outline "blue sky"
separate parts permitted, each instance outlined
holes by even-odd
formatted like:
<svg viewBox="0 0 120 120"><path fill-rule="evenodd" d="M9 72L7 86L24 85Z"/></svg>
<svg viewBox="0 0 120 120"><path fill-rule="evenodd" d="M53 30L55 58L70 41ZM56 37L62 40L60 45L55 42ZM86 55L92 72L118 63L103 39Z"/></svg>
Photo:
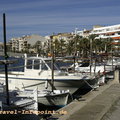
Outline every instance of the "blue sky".
<svg viewBox="0 0 120 120"><path fill-rule="evenodd" d="M7 38L8 40L13 37L18 37L23 35L32 34L38 34L43 36L52 34L53 33L66 32L70 32L74 31L75 27L81 30L85 28L87 29L91 29L93 25L98 25L96 24L103 25L107 25L120 24L120 0L0 0L0 41L4 40L3 39L2 34L2 14L6 12L7 26Z"/></svg>

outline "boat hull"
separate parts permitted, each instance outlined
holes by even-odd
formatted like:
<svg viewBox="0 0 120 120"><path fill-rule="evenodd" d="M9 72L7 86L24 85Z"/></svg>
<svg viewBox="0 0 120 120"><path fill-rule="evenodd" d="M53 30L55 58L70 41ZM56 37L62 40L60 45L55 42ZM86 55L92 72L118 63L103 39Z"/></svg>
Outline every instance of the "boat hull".
<svg viewBox="0 0 120 120"><path fill-rule="evenodd" d="M53 106L62 107L66 105L67 103L69 94L67 93L62 93L64 94L59 94L55 95L57 94L53 95L41 96L39 97L38 95L38 103L43 104L47 106Z"/></svg>
<svg viewBox="0 0 120 120"><path fill-rule="evenodd" d="M52 85L51 83L51 79L33 78L27 78L20 76L13 76L9 75L8 79L9 87L10 90L18 89L20 90L24 88L27 88L34 89L37 85L38 89L38 90L42 90L46 89L51 90ZM84 86L85 83L83 79L73 79L75 78L71 79L65 79L64 77L60 79L59 77L59 79L55 78L54 81L54 89L65 90L69 90L70 92L70 94L72 94L80 88ZM1 83L5 83L5 79L4 74L2 77L0 74L0 81Z"/></svg>

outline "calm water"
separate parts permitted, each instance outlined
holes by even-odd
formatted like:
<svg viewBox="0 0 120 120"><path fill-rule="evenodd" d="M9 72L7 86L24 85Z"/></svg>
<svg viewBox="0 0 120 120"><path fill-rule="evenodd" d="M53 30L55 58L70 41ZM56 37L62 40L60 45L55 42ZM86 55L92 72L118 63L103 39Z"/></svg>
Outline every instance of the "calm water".
<svg viewBox="0 0 120 120"><path fill-rule="evenodd" d="M7 59L15 62L13 64L9 64L8 67L8 71L23 71L24 69L24 67L18 68L13 68L11 67L24 66L24 59L22 58L18 58L10 57ZM0 65L0 71L4 71L4 65ZM0 56L0 60L4 60L4 57L2 56Z"/></svg>

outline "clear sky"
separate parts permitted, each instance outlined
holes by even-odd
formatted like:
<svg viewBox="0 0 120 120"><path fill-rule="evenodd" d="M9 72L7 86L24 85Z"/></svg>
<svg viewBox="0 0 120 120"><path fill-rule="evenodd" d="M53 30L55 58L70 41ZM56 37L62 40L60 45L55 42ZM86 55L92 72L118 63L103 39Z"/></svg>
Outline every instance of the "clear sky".
<svg viewBox="0 0 120 120"><path fill-rule="evenodd" d="M85 28L87 29L91 29L93 25L98 25L96 24L103 25L109 25L120 24L120 0L0 0L0 41L3 41L2 30L2 14L6 12L7 26L7 37L8 41L11 37L16 37L29 34L38 34L43 36L52 34L53 33L66 32L70 32L74 31L75 27L81 30Z"/></svg>

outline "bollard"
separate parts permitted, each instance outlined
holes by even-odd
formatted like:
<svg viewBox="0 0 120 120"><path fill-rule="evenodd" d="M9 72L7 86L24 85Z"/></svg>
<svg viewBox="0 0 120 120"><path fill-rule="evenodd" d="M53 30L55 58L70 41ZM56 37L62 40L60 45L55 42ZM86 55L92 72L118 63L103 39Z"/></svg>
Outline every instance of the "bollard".
<svg viewBox="0 0 120 120"><path fill-rule="evenodd" d="M119 75L119 70L116 69L114 72L114 82L118 84L119 82L120 84Z"/></svg>

